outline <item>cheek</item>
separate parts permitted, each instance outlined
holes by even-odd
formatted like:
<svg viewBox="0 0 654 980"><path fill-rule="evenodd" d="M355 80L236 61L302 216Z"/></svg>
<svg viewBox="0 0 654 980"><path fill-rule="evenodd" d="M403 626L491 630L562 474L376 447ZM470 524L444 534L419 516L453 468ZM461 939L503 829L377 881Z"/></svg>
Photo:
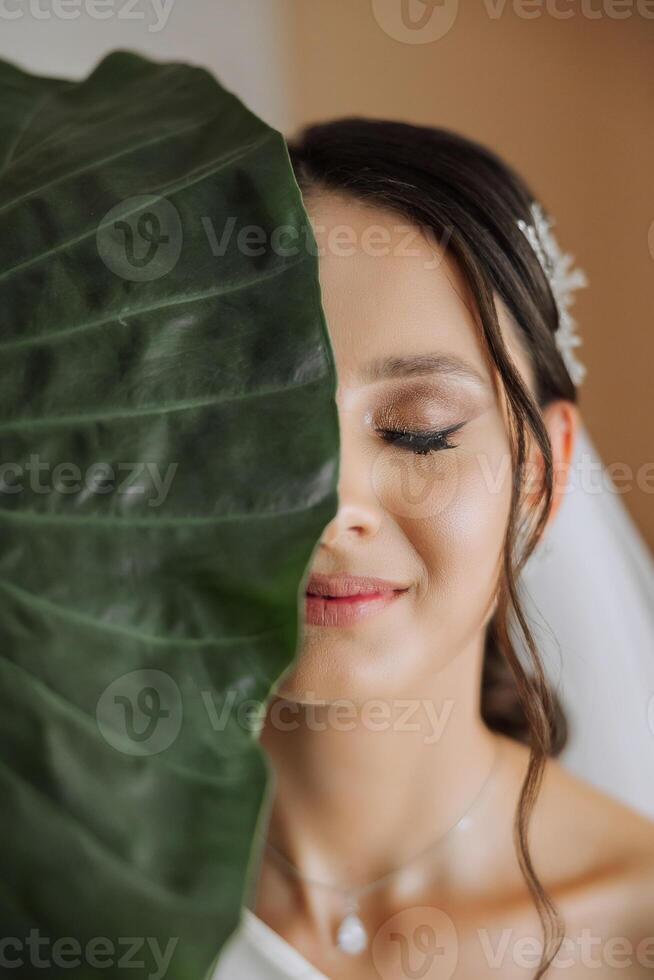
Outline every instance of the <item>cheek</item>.
<svg viewBox="0 0 654 980"><path fill-rule="evenodd" d="M484 432L454 449L396 466L394 489L392 493L390 480L386 486L389 506L423 566L423 587L418 599L421 612L436 620L429 625L442 630L473 630L482 625L495 593L511 499L511 463L508 443L502 430L485 428Z"/></svg>
<svg viewBox="0 0 654 980"><path fill-rule="evenodd" d="M433 579L436 589L458 597L477 610L494 595L510 508L511 486L510 460L501 452L495 453L487 449L467 458L460 468L459 492L452 500L435 533L433 555ZM446 579L441 574L441 568L446 572Z"/></svg>
<svg viewBox="0 0 654 980"><path fill-rule="evenodd" d="M462 475L462 459L459 448L441 451L426 455L416 455L389 445L380 450L375 457L372 472L372 484L376 497L384 511L404 527L428 525L434 526L443 518L447 521L447 515L457 498Z"/></svg>

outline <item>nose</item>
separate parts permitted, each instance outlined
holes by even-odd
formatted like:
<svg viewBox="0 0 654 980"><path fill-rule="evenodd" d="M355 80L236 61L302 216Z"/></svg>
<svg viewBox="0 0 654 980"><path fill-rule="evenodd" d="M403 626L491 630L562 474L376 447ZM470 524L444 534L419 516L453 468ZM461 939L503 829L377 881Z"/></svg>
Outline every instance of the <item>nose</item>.
<svg viewBox="0 0 654 980"><path fill-rule="evenodd" d="M383 519L383 509L374 488L372 465L373 458L354 433L347 433L342 424L338 493L338 511L324 530L319 545L329 548L354 536L358 538L373 537L378 531Z"/></svg>
<svg viewBox="0 0 654 980"><path fill-rule="evenodd" d="M346 504L340 503L337 514L326 527L320 539L320 545L327 548L334 547L342 538L347 536L346 532L355 534L357 537L374 536L379 528L379 520L372 515L370 511L355 504Z"/></svg>

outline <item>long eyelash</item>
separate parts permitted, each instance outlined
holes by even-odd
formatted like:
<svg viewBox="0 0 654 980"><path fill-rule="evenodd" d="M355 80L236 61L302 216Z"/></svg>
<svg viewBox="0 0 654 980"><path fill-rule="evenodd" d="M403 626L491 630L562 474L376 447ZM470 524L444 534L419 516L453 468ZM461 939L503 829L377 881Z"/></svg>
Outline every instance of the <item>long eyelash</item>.
<svg viewBox="0 0 654 980"><path fill-rule="evenodd" d="M416 455L425 455L447 449L457 448L458 444L449 443L447 436L461 428L464 422L444 430L419 432L403 429L376 429L384 440L406 451L410 451Z"/></svg>

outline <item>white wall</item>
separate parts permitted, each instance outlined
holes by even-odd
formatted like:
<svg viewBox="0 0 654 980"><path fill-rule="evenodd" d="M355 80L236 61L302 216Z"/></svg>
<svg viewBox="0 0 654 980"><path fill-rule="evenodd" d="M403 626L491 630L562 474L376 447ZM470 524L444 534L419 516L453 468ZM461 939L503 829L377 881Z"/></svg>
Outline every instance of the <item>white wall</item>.
<svg viewBox="0 0 654 980"><path fill-rule="evenodd" d="M128 48L158 60L181 60L204 66L269 124L283 131L288 127L287 99L288 93L284 71L282 26L276 14L277 5L271 0L0 0L0 57L38 74L77 78L85 76L104 54L116 48Z"/></svg>

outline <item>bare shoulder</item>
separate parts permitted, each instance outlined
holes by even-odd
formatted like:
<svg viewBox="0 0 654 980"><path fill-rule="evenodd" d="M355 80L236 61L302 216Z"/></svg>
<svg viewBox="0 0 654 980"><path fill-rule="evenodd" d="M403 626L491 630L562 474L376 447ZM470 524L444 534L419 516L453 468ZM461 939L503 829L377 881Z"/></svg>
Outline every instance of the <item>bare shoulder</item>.
<svg viewBox="0 0 654 980"><path fill-rule="evenodd" d="M573 774L555 759L548 759L530 824L529 841L535 867L545 886L557 900L564 903L572 920L619 934L635 942L654 934L654 821ZM521 783L528 763L529 753L525 746L513 742L507 746L516 780Z"/></svg>

